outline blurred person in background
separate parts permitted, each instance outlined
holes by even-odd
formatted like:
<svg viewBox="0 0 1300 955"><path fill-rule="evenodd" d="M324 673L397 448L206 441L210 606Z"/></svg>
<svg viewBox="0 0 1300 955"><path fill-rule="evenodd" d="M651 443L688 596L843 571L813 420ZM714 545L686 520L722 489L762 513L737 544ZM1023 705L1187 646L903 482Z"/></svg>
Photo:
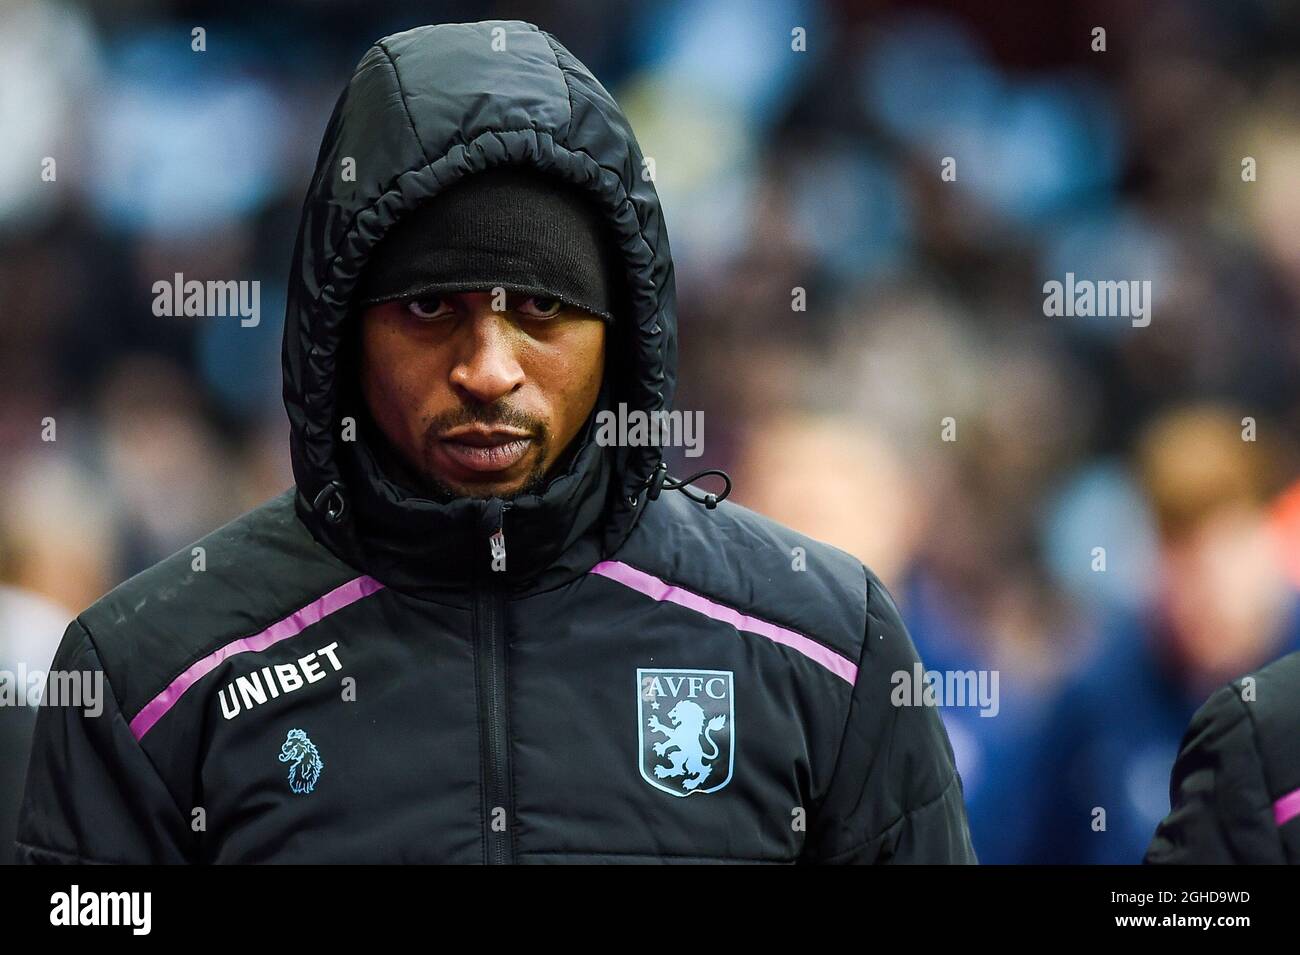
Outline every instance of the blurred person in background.
<svg viewBox="0 0 1300 955"><path fill-rule="evenodd" d="M806 356L807 344L788 347L784 367L831 367L834 373L785 376L747 361L739 375L749 393L789 389L794 402L825 410L751 418L738 460L749 478L738 490L743 501L806 533L819 534L875 566L886 567L898 582L899 607L931 672L996 682L996 699L949 701L940 709L962 775L973 842L982 862L1018 862L1028 853L1027 832L1004 821L1027 810L1033 743L1057 683L1085 638L1083 627L1041 564L1037 514L1044 495L1071 454L1083 403L1068 397L1073 377L1048 341L966 331L960 306L904 286L863 306L846 305L842 337ZM942 421L949 417L957 424L950 441L942 440Z"/></svg>
<svg viewBox="0 0 1300 955"><path fill-rule="evenodd" d="M7 543L4 579L16 587L38 594L71 612L102 595L122 573L117 561L114 513L116 501L91 468L73 462L65 455L31 453L21 455L7 475L6 493L0 503L0 523Z"/></svg>
<svg viewBox="0 0 1300 955"><path fill-rule="evenodd" d="M1170 780L1170 812L1159 825L1143 861L1154 864L1300 864L1300 653L1292 653L1216 691L1195 714L1183 737ZM1273 508L1273 529L1282 563L1294 588L1300 588L1300 482L1294 482Z"/></svg>
<svg viewBox="0 0 1300 955"><path fill-rule="evenodd" d="M29 749L39 695L31 692L52 660L70 611L30 590L16 586L8 582L22 573L15 568L15 549L7 532L0 525L0 771L0 865L11 864L15 858L13 847Z"/></svg>
<svg viewBox="0 0 1300 955"><path fill-rule="evenodd" d="M861 421L843 416L791 411L769 418L757 416L751 422L737 462L740 473L752 476L736 492L737 499L761 513L848 552L879 571L882 579L901 579L917 548L922 524L919 488L909 478L904 461L883 435L874 433Z"/></svg>
<svg viewBox="0 0 1300 955"><path fill-rule="evenodd" d="M0 840L0 864L13 861L13 846L31 736L41 689L70 614L108 586L113 577L108 502L96 494L89 473L59 458L29 453L4 463L7 493L0 500Z"/></svg>
<svg viewBox="0 0 1300 955"><path fill-rule="evenodd" d="M1048 863L1135 863L1140 861L1157 825L1168 810L1168 776L1189 719L1214 688L1300 646L1300 620L1296 590L1286 573L1270 505L1279 488L1275 442L1246 439L1241 415L1211 404L1172 411L1158 418L1140 439L1136 456L1140 478L1157 517L1160 543L1158 578L1151 603L1131 618L1103 623L1101 646L1061 694L1043 734L1036 778L1033 861Z"/></svg>
<svg viewBox="0 0 1300 955"><path fill-rule="evenodd" d="M99 415L102 425L100 453L108 490L116 504L115 518L126 563L132 568L144 568L170 555L232 515L239 492L239 475L229 473L231 450L222 447L202 406L202 397L175 364L156 357L133 356L112 367L101 389Z"/></svg>

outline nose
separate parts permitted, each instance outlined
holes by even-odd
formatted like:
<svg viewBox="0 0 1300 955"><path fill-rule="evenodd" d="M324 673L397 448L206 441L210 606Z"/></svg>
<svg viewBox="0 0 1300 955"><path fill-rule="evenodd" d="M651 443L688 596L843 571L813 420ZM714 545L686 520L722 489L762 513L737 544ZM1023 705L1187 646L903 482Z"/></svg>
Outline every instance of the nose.
<svg viewBox="0 0 1300 955"><path fill-rule="evenodd" d="M524 372L516 356L513 330L505 315L492 311L485 302L480 307L477 302L468 321L462 323L463 339L460 351L451 371L450 380L454 388L464 396L478 403L491 404L519 389L524 382Z"/></svg>

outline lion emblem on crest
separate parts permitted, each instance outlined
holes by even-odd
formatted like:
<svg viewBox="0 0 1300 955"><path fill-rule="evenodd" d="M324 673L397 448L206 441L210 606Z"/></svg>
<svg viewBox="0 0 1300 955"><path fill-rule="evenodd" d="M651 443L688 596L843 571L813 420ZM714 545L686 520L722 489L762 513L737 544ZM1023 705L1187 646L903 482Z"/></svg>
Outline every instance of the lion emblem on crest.
<svg viewBox="0 0 1300 955"><path fill-rule="evenodd" d="M278 759L283 763L289 763L288 780L291 790L296 793L310 793L315 788L323 769L323 761L316 747L303 730L295 728L290 730L280 752Z"/></svg>
<svg viewBox="0 0 1300 955"><path fill-rule="evenodd" d="M710 734L722 730L726 724L726 716L722 714L706 720L706 714L702 707L690 700L680 700L667 714L673 726L666 726L654 715L649 716L648 727L652 732L663 735L667 739L653 744L653 751L658 757L668 756L670 766L657 765L652 769L656 778L661 779L686 776L681 785L688 791L696 790L708 777L712 771L711 763L721 752ZM705 753L703 743L712 749L712 753Z"/></svg>

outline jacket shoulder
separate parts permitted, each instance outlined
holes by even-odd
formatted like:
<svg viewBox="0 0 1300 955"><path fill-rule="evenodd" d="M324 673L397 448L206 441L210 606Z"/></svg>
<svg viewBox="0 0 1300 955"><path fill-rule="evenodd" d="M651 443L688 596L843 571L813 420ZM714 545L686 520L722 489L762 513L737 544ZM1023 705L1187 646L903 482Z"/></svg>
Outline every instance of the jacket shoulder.
<svg viewBox="0 0 1300 955"><path fill-rule="evenodd" d="M1240 698L1250 702L1254 722L1269 763L1289 764L1295 766L1300 774L1300 652L1294 652L1277 660L1233 684L1240 692ZM1293 744L1294 748L1286 752L1266 752L1284 741ZM1244 682L1252 677L1255 685L1252 689ZM1300 778L1295 778L1294 785L1300 785Z"/></svg>
<svg viewBox="0 0 1300 955"><path fill-rule="evenodd" d="M124 713L134 713L190 664L231 640L257 632L359 574L314 539L295 513L293 491L285 492L122 583L76 618L90 637Z"/></svg>
<svg viewBox="0 0 1300 955"><path fill-rule="evenodd" d="M1171 812L1161 823L1146 854L1147 863L1276 863L1300 860L1300 805L1290 808L1300 795L1300 667L1300 653L1293 653L1215 692L1195 713L1183 738L1170 785Z"/></svg>
<svg viewBox="0 0 1300 955"><path fill-rule="evenodd" d="M725 501L711 511L677 493L665 493L656 501L649 503L631 536L615 557L637 569L735 609L804 635L850 660L858 661L866 631L868 592L880 583L855 557L776 522L740 505Z"/></svg>
<svg viewBox="0 0 1300 955"><path fill-rule="evenodd" d="M1255 672L1255 686L1249 688L1244 679L1232 685L1254 728L1254 740L1269 803L1271 820L1276 826L1287 862L1300 864L1300 651L1281 658ZM1253 694L1247 695L1247 688L1253 689Z"/></svg>

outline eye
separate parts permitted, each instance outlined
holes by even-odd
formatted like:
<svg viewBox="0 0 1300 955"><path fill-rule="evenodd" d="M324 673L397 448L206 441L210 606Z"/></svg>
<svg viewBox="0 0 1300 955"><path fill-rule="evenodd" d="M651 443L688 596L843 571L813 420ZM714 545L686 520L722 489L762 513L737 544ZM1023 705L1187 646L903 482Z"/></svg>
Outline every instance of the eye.
<svg viewBox="0 0 1300 955"><path fill-rule="evenodd" d="M452 309L443 296L432 295L410 300L405 304L409 313L420 319L431 319L444 316Z"/></svg>
<svg viewBox="0 0 1300 955"><path fill-rule="evenodd" d="M531 317L544 318L554 317L563 309L564 305L559 299L540 296L531 296L522 300L516 309L520 313Z"/></svg>

